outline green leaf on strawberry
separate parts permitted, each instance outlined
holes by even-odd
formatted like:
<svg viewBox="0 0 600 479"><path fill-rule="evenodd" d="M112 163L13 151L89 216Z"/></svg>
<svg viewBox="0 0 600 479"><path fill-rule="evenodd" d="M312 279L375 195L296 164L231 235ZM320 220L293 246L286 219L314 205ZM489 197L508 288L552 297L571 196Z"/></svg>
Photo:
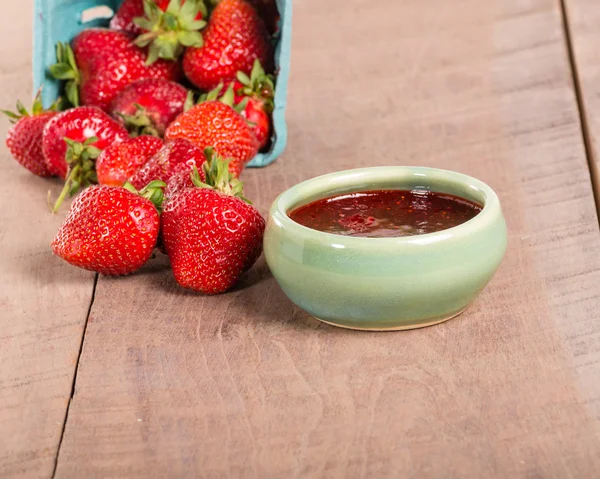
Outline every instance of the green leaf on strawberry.
<svg viewBox="0 0 600 479"><path fill-rule="evenodd" d="M171 0L164 12L153 0L144 0L144 10L145 16L134 19L134 24L146 31L136 39L135 44L140 47L149 47L147 62L148 66L159 59L172 60L178 59L187 47L203 47L203 38L200 32L208 23L200 18L205 18L207 13L206 8L202 0Z"/></svg>
<svg viewBox="0 0 600 479"><path fill-rule="evenodd" d="M230 172L229 167L230 159L224 159L217 155L213 147L207 147L204 151L206 161L201 165L206 179L203 183L198 170L195 165L191 174L192 183L197 187L212 189L228 195L237 197L247 203L252 204L243 194L243 183Z"/></svg>
<svg viewBox="0 0 600 479"><path fill-rule="evenodd" d="M81 77L73 51L68 43L59 42L56 46L56 63L50 66L49 70L53 77L59 80L65 81L65 91L66 97L70 104L75 107L80 105L79 87L81 82Z"/></svg>
<svg viewBox="0 0 600 479"><path fill-rule="evenodd" d="M64 140L67 145L65 160L68 166L68 172L64 187L57 200L52 208L52 212L56 213L67 195L73 196L81 189L97 183L97 177L95 169L95 160L100 156L101 150L93 146L99 139L96 137L89 138L83 142L78 142L65 137Z"/></svg>

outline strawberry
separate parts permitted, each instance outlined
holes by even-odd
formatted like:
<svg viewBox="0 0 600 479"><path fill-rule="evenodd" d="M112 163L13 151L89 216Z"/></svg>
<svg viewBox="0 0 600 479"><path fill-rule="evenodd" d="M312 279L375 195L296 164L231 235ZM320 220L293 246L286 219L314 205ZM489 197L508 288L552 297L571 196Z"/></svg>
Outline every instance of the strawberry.
<svg viewBox="0 0 600 479"><path fill-rule="evenodd" d="M170 260L176 281L182 286L206 294L216 294L225 292L233 286L244 272L251 268L261 254L265 221L258 211L246 201L242 194L243 185L228 172L227 162L213 156L212 148L206 151L207 160L204 164L206 183L200 181L199 177L195 175L194 184L198 187L184 189L165 203L161 221L163 243Z"/></svg>
<svg viewBox="0 0 600 479"><path fill-rule="evenodd" d="M67 217L64 221L52 243L52 249L55 254L74 266L112 276L124 275L135 272L149 260L157 243L160 223L157 207L162 201L162 188L165 184L155 181L139 194L129 186L127 188L104 186L92 186L81 193L74 201Z"/></svg>
<svg viewBox="0 0 600 479"><path fill-rule="evenodd" d="M229 168L235 176L239 176L244 167L258 152L258 141L246 121L232 107L220 101L213 100L200 103L181 115L168 127L165 136L167 140L182 139L188 140L199 148L204 149L210 146L214 147L217 154L230 158Z"/></svg>
<svg viewBox="0 0 600 479"><path fill-rule="evenodd" d="M30 114L21 102L17 102L17 113L2 110L9 118L13 124L7 134L6 143L7 147L17 162L36 175L44 177L52 176L52 172L48 168L45 161L42 149L42 134L45 126L56 114L57 104L52 105L49 110L44 110L41 100L41 92L38 92L34 100L32 109Z"/></svg>
<svg viewBox="0 0 600 479"><path fill-rule="evenodd" d="M101 110L93 107L80 107L65 111L53 117L45 126L42 138L42 148L47 167L50 172L65 179L65 185L53 209L56 211L68 193L72 195L81 187L85 187L97 182L94 162L103 150L114 143L125 140L128 136L125 128Z"/></svg>
<svg viewBox="0 0 600 479"><path fill-rule="evenodd" d="M204 46L188 48L184 54L183 65L184 72L189 80L200 89L209 90L214 89L220 82L227 83L234 80L238 71L250 74L254 60L258 59L270 72L273 66L273 52L268 33L262 20L252 6L245 0L221 0L212 13L208 27L204 32Z"/></svg>
<svg viewBox="0 0 600 479"><path fill-rule="evenodd" d="M163 146L163 142L158 138L151 136L139 136L139 137L127 139L124 141L112 144L101 153L96 162L96 169L98 181L101 185L120 186L124 185L128 178L140 169Z"/></svg>
<svg viewBox="0 0 600 479"><path fill-rule="evenodd" d="M129 181L135 188L139 189L145 186L150 182L154 180L159 180L167 183L171 177L181 171L185 171L189 172L195 166L200 168L205 159L203 151L192 144L184 140L167 141L162 148L139 170L131 177Z"/></svg>
<svg viewBox="0 0 600 479"><path fill-rule="evenodd" d="M68 165L66 161L66 155L68 147L65 138L81 143L92 138L96 139L94 146L101 151L116 141L121 141L129 137L125 128L101 110L93 107L80 107L68 110L53 117L47 124L43 132L42 147L47 166L50 172L63 178L67 176Z"/></svg>
<svg viewBox="0 0 600 479"><path fill-rule="evenodd" d="M110 114L127 127L132 135L140 135L144 134L162 137L167 127L177 116L183 112L188 95L188 90L179 84L163 79L147 79L135 82L123 89L114 99L110 108Z"/></svg>
<svg viewBox="0 0 600 479"><path fill-rule="evenodd" d="M50 67L50 71L55 78L67 81L65 88L67 99L75 106L80 105L95 106L107 111L116 95L127 86L138 80L150 78L161 78L176 81L182 76L178 63L161 60L147 66L148 51L138 47L132 43L133 37L125 32L96 28L84 30L74 38L72 50L69 45L60 43L57 46L57 63Z"/></svg>
<svg viewBox="0 0 600 479"><path fill-rule="evenodd" d="M271 137L271 132L272 128L270 115L265 110L265 106L262 101L254 97L250 97L245 105L245 108L240 112L241 116L247 120L251 126L252 130L256 137L259 143L259 150L263 150L268 144Z"/></svg>
<svg viewBox="0 0 600 479"><path fill-rule="evenodd" d="M123 0L120 6L113 17L110 22L110 28L114 30L119 30L138 35L144 31L134 23L134 18L144 16L144 0Z"/></svg>
<svg viewBox="0 0 600 479"><path fill-rule="evenodd" d="M237 80L234 84L235 97L234 104L238 105L242 104L243 108L240 113L251 125L253 131L259 142L259 149L266 147L271 137L272 126L271 115L274 109L274 104L275 80L273 75L266 74L259 61L255 60L250 76L238 71ZM244 99L248 100L243 104Z"/></svg>

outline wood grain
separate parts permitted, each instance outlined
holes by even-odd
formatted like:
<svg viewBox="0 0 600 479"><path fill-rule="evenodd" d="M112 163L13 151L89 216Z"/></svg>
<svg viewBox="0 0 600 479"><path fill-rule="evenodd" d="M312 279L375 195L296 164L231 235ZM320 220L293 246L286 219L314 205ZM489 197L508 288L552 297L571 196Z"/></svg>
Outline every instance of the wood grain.
<svg viewBox="0 0 600 479"><path fill-rule="evenodd" d="M51 477L68 404L84 326L92 292L94 276L70 267L51 255L49 245L60 223L62 215L52 216L45 200L48 190L52 188L55 198L60 186L58 182L36 177L30 174L12 159L3 145L0 150L0 174L2 178L2 206L0 210L0 326L0 477ZM28 104L31 97L31 33L32 1L3 4L0 25L0 108L13 110L17 98ZM5 138L10 123L3 119L0 123L0 138Z"/></svg>
<svg viewBox="0 0 600 479"><path fill-rule="evenodd" d="M591 477L600 467L600 328L597 321L600 289L600 237L558 7L554 0L460 0L296 1L293 68L289 107L290 141L286 155L269 168L245 173L249 194L264 213L277 194L301 180L327 172L364 165L413 164L443 167L471 174L491 184L500 195L509 224L510 248L500 272L475 304L460 318L429 329L389 334L359 333L322 326L287 301L261 261L235 291L219 297L204 297L183 291L174 283L165 258L155 260L138 275L122 279L100 278L87 330L73 399L58 460L57 477L289 477Z"/></svg>
<svg viewBox="0 0 600 479"><path fill-rule="evenodd" d="M600 210L600 51L598 47L600 43L600 32L598 28L600 24L600 4L593 0L564 0L563 3L570 36L570 44L579 91L580 108L583 120L588 149L591 171L595 186L597 206Z"/></svg>

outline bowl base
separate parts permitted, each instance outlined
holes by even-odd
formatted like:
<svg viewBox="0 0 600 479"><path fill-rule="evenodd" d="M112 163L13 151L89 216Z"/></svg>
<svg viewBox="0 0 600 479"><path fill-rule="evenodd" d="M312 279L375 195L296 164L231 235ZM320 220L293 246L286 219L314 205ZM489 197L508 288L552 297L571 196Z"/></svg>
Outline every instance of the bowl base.
<svg viewBox="0 0 600 479"><path fill-rule="evenodd" d="M372 327L374 328L364 327L357 327L345 325L328 321L316 317L314 318L328 325L345 329L363 331L374 331L378 332L407 330L423 328L435 325L447 321L456 317L463 313L468 308L464 308L456 313L446 317L423 323L406 324L401 326L397 326L382 328Z"/></svg>

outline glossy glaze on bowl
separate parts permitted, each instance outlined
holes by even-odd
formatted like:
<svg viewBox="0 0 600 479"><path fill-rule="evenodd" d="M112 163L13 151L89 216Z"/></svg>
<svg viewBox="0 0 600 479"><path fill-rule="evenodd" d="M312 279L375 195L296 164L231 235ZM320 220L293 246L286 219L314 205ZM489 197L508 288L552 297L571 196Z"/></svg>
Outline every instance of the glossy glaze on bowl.
<svg viewBox="0 0 600 479"><path fill-rule="evenodd" d="M425 326L451 318L464 310L487 284L500 264L505 252L507 239L506 225L497 196L490 187L471 177L450 171L416 167L377 167L340 172L312 179L291 188L278 197L271 208L264 245L267 262L277 282L292 301L318 319L339 326L356 329L381 330L405 329ZM307 228L291 220L287 214L290 210L320 198L348 192L378 189L407 189L420 188L457 195L483 205L483 209L476 217L459 226L431 234L394 238L364 238L329 234Z"/></svg>

